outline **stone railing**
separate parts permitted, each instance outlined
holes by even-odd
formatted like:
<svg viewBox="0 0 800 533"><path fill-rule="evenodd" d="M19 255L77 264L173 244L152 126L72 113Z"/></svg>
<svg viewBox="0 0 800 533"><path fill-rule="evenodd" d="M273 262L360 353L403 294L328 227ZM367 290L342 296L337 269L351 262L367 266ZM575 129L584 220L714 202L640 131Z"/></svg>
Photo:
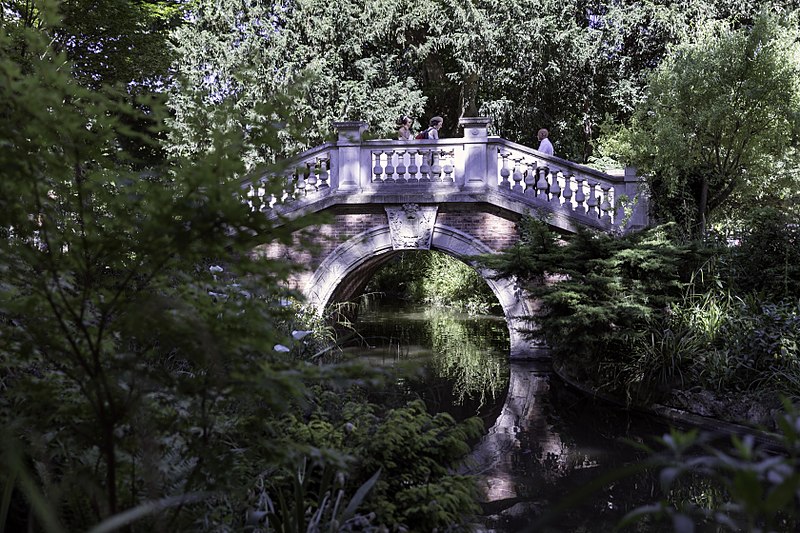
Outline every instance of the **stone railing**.
<svg viewBox="0 0 800 533"><path fill-rule="evenodd" d="M305 197L326 194L331 191L331 172L332 160L338 151L335 143L326 143L302 153L285 166L281 174L261 177L260 179L247 179L242 182L245 195L252 205L258 205L262 209L271 209L277 204L285 204Z"/></svg>
<svg viewBox="0 0 800 533"><path fill-rule="evenodd" d="M647 199L639 190L640 179L633 168L622 169L603 172L556 157L543 154L537 150L498 138L490 138L488 152L498 155L488 171L492 178L492 184L516 196L525 198L533 206L547 207L552 211L561 212L586 221L599 221L600 226L610 226L625 223L629 227L641 227L647 225ZM625 212L624 206L629 206L629 211Z"/></svg>
<svg viewBox="0 0 800 533"><path fill-rule="evenodd" d="M601 172L488 134L489 119L483 117L461 118L460 124L464 129L464 137L435 140L366 140L361 137L368 125L363 122L334 122L338 139L307 151L292 160L278 186L278 192L269 192L268 180L246 180L242 184L248 196L264 208L304 199L311 200L332 194L346 195L397 194L410 195L443 193L494 194L504 198L565 215L589 225L602 228L625 227L642 227L647 225L647 197L639 191L640 180L634 169ZM269 181L275 189L274 176Z"/></svg>

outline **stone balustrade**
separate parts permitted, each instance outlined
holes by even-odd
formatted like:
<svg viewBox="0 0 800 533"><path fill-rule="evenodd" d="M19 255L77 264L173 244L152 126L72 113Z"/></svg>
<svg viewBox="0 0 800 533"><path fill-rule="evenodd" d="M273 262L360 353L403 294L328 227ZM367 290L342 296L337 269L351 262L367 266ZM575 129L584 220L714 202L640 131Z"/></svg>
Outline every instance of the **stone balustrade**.
<svg viewBox="0 0 800 533"><path fill-rule="evenodd" d="M330 192L331 188L331 162L332 154L336 152L336 146L332 143L327 143L300 154L284 167L281 175L263 176L258 179L247 179L242 182L244 193L251 206L263 210L274 208L278 204L287 204L300 199Z"/></svg>
<svg viewBox="0 0 800 533"><path fill-rule="evenodd" d="M273 208L277 204L288 210L296 201L306 202L329 195L402 195L405 201L413 201L413 195L444 195L458 193L473 195L490 194L537 209L542 209L568 217L583 224L604 229L644 227L647 223L647 197L639 188L641 180L633 169L603 172L553 156L546 155L534 149L488 134L489 119L483 117L461 118L460 124L464 129L464 137L435 140L367 140L362 138L368 124L359 121L334 123L338 140L314 148L299 155L290 162L281 179L245 180L242 184L251 203L261 209Z"/></svg>

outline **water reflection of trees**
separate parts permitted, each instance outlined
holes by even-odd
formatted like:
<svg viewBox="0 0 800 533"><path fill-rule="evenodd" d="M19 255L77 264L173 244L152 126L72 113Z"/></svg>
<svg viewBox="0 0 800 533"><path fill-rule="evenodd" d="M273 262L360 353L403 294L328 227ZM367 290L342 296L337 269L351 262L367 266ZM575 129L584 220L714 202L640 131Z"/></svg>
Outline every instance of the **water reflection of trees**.
<svg viewBox="0 0 800 533"><path fill-rule="evenodd" d="M500 395L504 394L508 383L507 348L504 352L498 348L497 330L500 325L499 321L462 320L456 315L440 311L428 311L426 317L434 354L432 365L437 375L453 382L453 400L462 404L466 398L480 401L480 405L497 400Z"/></svg>

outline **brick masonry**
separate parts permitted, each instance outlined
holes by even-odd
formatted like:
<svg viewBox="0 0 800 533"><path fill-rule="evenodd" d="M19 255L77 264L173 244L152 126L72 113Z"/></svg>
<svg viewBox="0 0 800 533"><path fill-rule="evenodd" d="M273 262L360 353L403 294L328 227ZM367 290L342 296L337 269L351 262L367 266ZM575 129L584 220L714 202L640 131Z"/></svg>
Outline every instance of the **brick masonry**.
<svg viewBox="0 0 800 533"><path fill-rule="evenodd" d="M332 215L328 224L309 226L295 233L293 245L288 246L276 242L260 246L255 253L273 259L284 259L300 266L302 270L291 276L289 287L303 291L310 277L328 255L339 246L356 236L375 228L386 226L388 222L387 216L381 207L381 212L357 213L340 213ZM453 212L451 207L437 215L436 224L446 226L465 233L493 250L498 251L509 247L517 241L516 223L492 213L482 212L473 204L466 206L465 211Z"/></svg>

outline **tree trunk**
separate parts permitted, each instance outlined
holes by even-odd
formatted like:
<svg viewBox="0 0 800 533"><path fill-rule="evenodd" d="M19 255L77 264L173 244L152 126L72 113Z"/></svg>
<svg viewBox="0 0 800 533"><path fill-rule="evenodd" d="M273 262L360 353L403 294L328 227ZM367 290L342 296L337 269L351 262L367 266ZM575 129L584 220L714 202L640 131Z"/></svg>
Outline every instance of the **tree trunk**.
<svg viewBox="0 0 800 533"><path fill-rule="evenodd" d="M697 202L697 213L698 219L696 222L697 234L696 236L701 237L705 235L706 231L709 188L708 178L704 175L701 178L701 185Z"/></svg>
<svg viewBox="0 0 800 533"><path fill-rule="evenodd" d="M477 73L470 73L465 79L462 86L462 111L461 118L466 117L474 117L478 115L477 98L478 81L479 77Z"/></svg>

